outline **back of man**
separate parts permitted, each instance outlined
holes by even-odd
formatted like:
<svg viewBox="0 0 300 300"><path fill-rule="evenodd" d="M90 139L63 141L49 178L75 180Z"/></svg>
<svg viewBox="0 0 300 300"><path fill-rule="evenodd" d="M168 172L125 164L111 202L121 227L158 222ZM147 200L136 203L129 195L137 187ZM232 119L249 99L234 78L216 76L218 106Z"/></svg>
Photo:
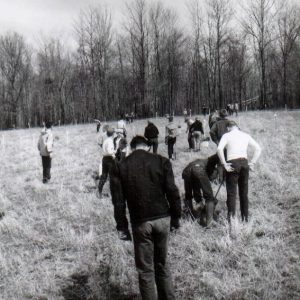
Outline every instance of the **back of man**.
<svg viewBox="0 0 300 300"><path fill-rule="evenodd" d="M224 109L222 109L219 114L219 120L214 123L211 128L210 133L211 139L218 145L224 133L227 133L227 127L229 120L226 118L227 116L228 115L226 110Z"/></svg>
<svg viewBox="0 0 300 300"><path fill-rule="evenodd" d="M131 148L135 150L119 165L119 174L130 215L132 226L132 230L134 241L136 267L139 275L139 283L142 299L157 299L157 294L159 299L171 300L175 299L170 272L167 263L168 241L168 237L170 229L170 220L176 229L179 225L179 220L181 213L181 206L178 188L175 186L174 177L170 161L159 155L154 155L146 151L147 140L142 137L135 137L131 143Z"/></svg>
<svg viewBox="0 0 300 300"><path fill-rule="evenodd" d="M144 135L149 141L150 142L152 147L153 147L153 153L157 153L158 145L158 139L159 131L158 129L152 122L148 121L148 124L145 129Z"/></svg>

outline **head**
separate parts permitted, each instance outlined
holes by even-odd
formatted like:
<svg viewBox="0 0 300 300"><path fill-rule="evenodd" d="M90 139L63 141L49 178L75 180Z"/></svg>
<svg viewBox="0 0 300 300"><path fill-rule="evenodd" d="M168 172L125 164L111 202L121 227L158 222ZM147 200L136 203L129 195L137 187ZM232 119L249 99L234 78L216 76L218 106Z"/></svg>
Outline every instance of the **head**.
<svg viewBox="0 0 300 300"><path fill-rule="evenodd" d="M228 116L227 110L225 109L221 109L219 112L219 116L222 118L224 118Z"/></svg>
<svg viewBox="0 0 300 300"><path fill-rule="evenodd" d="M210 181L212 181L216 179L218 175L218 172L217 167L219 163L219 158L217 154L211 155L213 156L208 157L208 163L207 161L206 171Z"/></svg>
<svg viewBox="0 0 300 300"><path fill-rule="evenodd" d="M123 137L124 135L124 131L121 129L116 129L115 131L118 137Z"/></svg>
<svg viewBox="0 0 300 300"><path fill-rule="evenodd" d="M147 121L148 125L152 124L153 123L149 120Z"/></svg>
<svg viewBox="0 0 300 300"><path fill-rule="evenodd" d="M113 136L114 132L114 128L110 127L108 127L106 133L108 137L109 137Z"/></svg>
<svg viewBox="0 0 300 300"><path fill-rule="evenodd" d="M168 118L169 122L173 122L173 116L171 116Z"/></svg>
<svg viewBox="0 0 300 300"><path fill-rule="evenodd" d="M46 129L51 129L52 127L52 122L51 121L47 121L45 124Z"/></svg>
<svg viewBox="0 0 300 300"><path fill-rule="evenodd" d="M238 126L235 121L231 120L230 120L227 125L228 132L229 131L230 131L236 128L238 128Z"/></svg>
<svg viewBox="0 0 300 300"><path fill-rule="evenodd" d="M132 150L142 149L148 151L149 149L149 143L147 139L142 136L138 135L134 137L133 138L130 143L130 146Z"/></svg>

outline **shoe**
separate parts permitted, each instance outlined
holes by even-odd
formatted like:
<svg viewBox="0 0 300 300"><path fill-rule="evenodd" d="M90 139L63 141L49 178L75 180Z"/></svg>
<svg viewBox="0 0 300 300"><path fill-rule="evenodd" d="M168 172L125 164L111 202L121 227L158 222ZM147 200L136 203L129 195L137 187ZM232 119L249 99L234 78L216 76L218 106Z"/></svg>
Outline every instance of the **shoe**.
<svg viewBox="0 0 300 300"><path fill-rule="evenodd" d="M43 179L42 183L43 182L45 185L48 181L48 179Z"/></svg>

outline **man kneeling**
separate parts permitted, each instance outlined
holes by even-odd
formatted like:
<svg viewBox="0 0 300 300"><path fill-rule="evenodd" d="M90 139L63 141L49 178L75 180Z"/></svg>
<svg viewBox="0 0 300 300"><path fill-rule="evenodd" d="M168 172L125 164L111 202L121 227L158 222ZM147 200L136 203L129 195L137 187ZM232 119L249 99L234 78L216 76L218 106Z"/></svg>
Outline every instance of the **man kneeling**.
<svg viewBox="0 0 300 300"><path fill-rule="evenodd" d="M217 201L214 197L212 188L209 180L213 180L216 173L216 167L219 161L218 157L216 154L206 159L198 159L192 162L183 170L182 177L184 180L186 206L193 218L197 215L194 209L193 204L193 197L196 203L202 203L202 193L205 200L205 212L206 222L204 222L204 225L208 226L212 223L215 208Z"/></svg>

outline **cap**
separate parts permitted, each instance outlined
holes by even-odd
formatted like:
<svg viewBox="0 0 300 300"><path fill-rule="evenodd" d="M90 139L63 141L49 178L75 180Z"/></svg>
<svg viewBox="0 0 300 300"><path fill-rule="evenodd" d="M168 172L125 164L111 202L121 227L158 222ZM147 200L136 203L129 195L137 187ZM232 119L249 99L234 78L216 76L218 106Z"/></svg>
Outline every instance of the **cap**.
<svg viewBox="0 0 300 300"><path fill-rule="evenodd" d="M227 110L225 109L221 109L219 113L220 118L221 117L225 117L228 116Z"/></svg>

